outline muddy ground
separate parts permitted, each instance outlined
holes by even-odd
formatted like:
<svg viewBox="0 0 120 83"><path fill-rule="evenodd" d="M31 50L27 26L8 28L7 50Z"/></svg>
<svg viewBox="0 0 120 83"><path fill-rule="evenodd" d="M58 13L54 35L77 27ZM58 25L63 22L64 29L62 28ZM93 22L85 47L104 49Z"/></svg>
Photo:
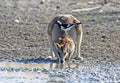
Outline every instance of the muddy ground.
<svg viewBox="0 0 120 83"><path fill-rule="evenodd" d="M47 34L47 28L48 24L52 19L52 18L58 14L72 14L82 22L83 32L84 32L83 39L81 47L81 54L84 58L83 63L86 62L90 64L101 65L109 64L110 63L114 63L119 65L115 68L119 70L116 72L120 74L120 67L119 69L120 63L120 4L119 0L108 0L108 3L106 4L103 3L103 0L90 0L92 1L84 0L28 0L0 0L0 59L1 61L8 60L25 60L32 61L40 59L45 57L49 55L49 44ZM120 77L117 73L117 81ZM79 65L85 65L83 64L79 62ZM41 61L44 62L44 59ZM66 83L69 82L68 80Z"/></svg>

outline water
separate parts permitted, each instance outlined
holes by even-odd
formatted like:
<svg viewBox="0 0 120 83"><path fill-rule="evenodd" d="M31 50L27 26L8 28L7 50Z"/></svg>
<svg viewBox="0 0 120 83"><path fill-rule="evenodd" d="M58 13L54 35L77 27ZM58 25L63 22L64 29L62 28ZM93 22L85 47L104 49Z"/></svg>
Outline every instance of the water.
<svg viewBox="0 0 120 83"><path fill-rule="evenodd" d="M94 61L90 60L92 61L88 61L74 62L76 61L71 62L67 62L64 64L50 63L46 63L26 62L28 63L17 61L19 62L13 61L1 61L0 64L0 83L105 83L103 82L110 83L119 83L120 81L120 62L110 62L106 63L106 62L99 63L99 64Z"/></svg>

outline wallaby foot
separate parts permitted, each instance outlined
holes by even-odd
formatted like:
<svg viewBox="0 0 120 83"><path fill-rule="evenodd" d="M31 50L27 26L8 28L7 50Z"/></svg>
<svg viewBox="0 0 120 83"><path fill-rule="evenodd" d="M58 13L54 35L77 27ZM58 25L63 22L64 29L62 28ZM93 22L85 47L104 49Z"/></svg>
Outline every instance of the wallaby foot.
<svg viewBox="0 0 120 83"><path fill-rule="evenodd" d="M46 57L45 58L45 59L56 60L57 60L57 57L52 56L48 56Z"/></svg>
<svg viewBox="0 0 120 83"><path fill-rule="evenodd" d="M79 60L83 60L84 58L80 56L76 57L73 59Z"/></svg>
<svg viewBox="0 0 120 83"><path fill-rule="evenodd" d="M49 56L45 57L45 59L51 59L52 61L52 56Z"/></svg>

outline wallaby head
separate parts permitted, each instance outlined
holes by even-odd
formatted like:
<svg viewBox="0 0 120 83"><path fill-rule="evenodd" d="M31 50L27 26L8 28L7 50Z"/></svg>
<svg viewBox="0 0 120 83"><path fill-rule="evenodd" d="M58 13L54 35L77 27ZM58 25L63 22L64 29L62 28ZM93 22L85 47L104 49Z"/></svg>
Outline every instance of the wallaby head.
<svg viewBox="0 0 120 83"><path fill-rule="evenodd" d="M65 61L66 57L70 56L70 54L74 52L75 45L74 44L73 40L70 38L66 36L64 37L62 37L57 40L59 41L54 42L54 44L56 52L55 54L59 57L61 63L63 63Z"/></svg>

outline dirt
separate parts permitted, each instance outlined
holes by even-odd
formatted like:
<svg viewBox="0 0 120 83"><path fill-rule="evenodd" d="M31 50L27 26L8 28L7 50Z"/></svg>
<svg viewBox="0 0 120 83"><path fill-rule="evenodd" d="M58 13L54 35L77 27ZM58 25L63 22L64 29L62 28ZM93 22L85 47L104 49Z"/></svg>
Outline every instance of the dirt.
<svg viewBox="0 0 120 83"><path fill-rule="evenodd" d="M49 44L47 34L47 27L49 22L58 14L71 14L73 15L82 22L83 32L84 32L83 39L81 47L81 56L85 58L82 62L78 61L79 66L84 65L86 69L83 71L76 67L75 69L69 69L68 72L70 71L76 73L75 75L78 77L76 83L83 82L83 80L87 79L90 83L96 83L96 81L92 79L88 79L90 74L90 72L97 72L97 74L99 74L97 79L98 83L102 82L98 80L100 80L107 82L113 83L115 81L120 82L120 75L119 77L120 69L120 4L119 0L109 0L107 4L103 4L103 0L90 0L92 1L84 0L31 0L0 0L0 54L0 60L4 62L5 61L6 63L6 60L17 61L28 61L28 63L27 64L32 62L38 64L42 63L41 62L46 64L47 60L43 59L49 55ZM95 67L91 70L87 69L88 67L89 69L91 64ZM55 74L60 71L59 69L55 69L54 75ZM70 80L66 80L61 83L68 83ZM48 73L54 71L52 70L46 69ZM0 79L2 79L1 75L2 77L4 73L0 74ZM102 73L103 77L101 78L99 79L99 75L100 77ZM115 78L113 79L109 77L111 75ZM57 81L59 77L55 76ZM66 71L68 70L64 69L61 71ZM71 83L76 79L72 79ZM38 80L41 80L40 77L38 77ZM47 63L51 62L49 59ZM89 70L89 73L87 73L87 70ZM78 71L80 73L77 75ZM99 70L95 69L99 68ZM108 70L107 72L104 70ZM83 76L83 78L79 77ZM104 77L105 75L107 78ZM66 79L68 78L63 77ZM1 69L0 72L2 72ZM6 66L5 69L6 71ZM92 80L94 81L89 81Z"/></svg>

